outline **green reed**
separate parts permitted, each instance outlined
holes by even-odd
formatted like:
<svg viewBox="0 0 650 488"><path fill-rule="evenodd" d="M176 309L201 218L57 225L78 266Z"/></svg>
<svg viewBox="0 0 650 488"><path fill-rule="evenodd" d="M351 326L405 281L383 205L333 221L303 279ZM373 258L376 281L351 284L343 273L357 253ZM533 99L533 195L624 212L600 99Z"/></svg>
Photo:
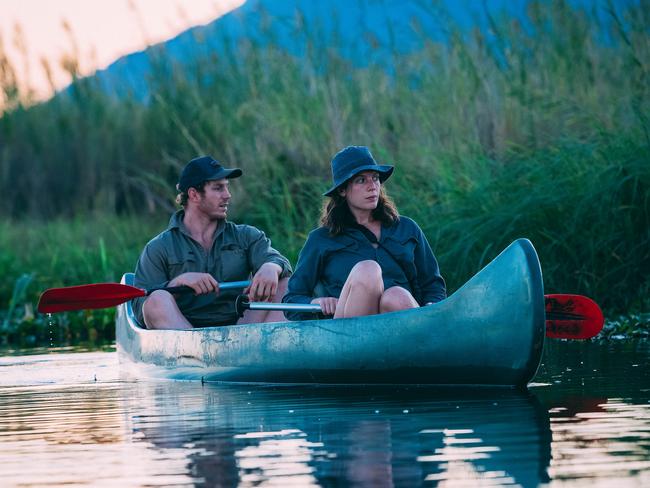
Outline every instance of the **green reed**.
<svg viewBox="0 0 650 488"><path fill-rule="evenodd" d="M48 222L32 221L8 223L0 223L0 247L3 251L0 261L0 270L4 278L0 284L0 322L2 329L0 345L4 340L29 346L30 342L42 343L48 339L52 328L56 329L55 337L62 341L99 340L110 338L113 334L114 310L83 311L69 314L55 314L52 318L36 313L36 305L41 292L48 288L102 282L119 282L123 273L134 269L140 250L148 240L165 227L166 221L149 222L134 218L123 218L96 215L92 218L71 220L63 219ZM20 270L34 270L30 275L21 274ZM4 314L5 303L9 303L8 311Z"/></svg>
<svg viewBox="0 0 650 488"><path fill-rule="evenodd" d="M0 120L0 189L7 197L0 213L14 223L0 224L0 270L7 279L0 287L0 310L6 308L14 283L22 273L33 273L32 294L45 287L117 279L132 267L143 244L166 225L178 172L189 158L206 153L244 170L245 176L233 183L232 218L261 227L294 263L306 235L317 223L323 192L328 186L330 156L347 144L368 144L380 163L396 164L397 170L387 185L401 212L418 220L430 240L452 291L517 237L530 237L540 254L547 291L590 294L608 311L648 310L650 258L650 168L649 95L650 45L647 1L608 11L575 10L564 0L529 3L527 23L496 15L491 20L491 34L461 31L432 3L427 14L439 19L449 38L445 43L422 38L422 49L398 56L397 45L365 44L368 63L353 63L344 55L349 46L336 35L324 40L320 26L302 23L293 36L304 52L299 58L278 45L272 25L247 26L264 37L257 41L227 42L207 60L171 63L159 49L151 49L150 100L145 104L105 92L94 79L76 79L69 92L37 106L22 104L9 77L0 78L5 95L13 104ZM43 218L58 220L43 227ZM95 219L103 214L104 227Z"/></svg>

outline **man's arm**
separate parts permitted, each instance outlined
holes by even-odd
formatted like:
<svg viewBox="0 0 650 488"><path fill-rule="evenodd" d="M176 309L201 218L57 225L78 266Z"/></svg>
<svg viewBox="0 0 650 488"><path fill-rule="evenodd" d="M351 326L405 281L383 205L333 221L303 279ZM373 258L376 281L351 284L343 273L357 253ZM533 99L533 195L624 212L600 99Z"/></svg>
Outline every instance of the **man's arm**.
<svg viewBox="0 0 650 488"><path fill-rule="evenodd" d="M190 272L186 272L172 279L167 286L171 287L180 286L187 286L193 289L196 295L203 294L212 292L219 293L219 285L215 278L210 273Z"/></svg>
<svg viewBox="0 0 650 488"><path fill-rule="evenodd" d="M252 301L271 301L277 292L279 279L283 271L282 267L277 264L271 262L267 262L262 265L253 277L251 284L246 292Z"/></svg>
<svg viewBox="0 0 650 488"><path fill-rule="evenodd" d="M252 301L267 301L272 299L275 295L277 291L279 279L287 277L291 274L292 270L288 260L275 249L271 246L271 242L263 232L251 226L246 226L247 247L248 259L254 273L251 285L246 291Z"/></svg>
<svg viewBox="0 0 650 488"><path fill-rule="evenodd" d="M168 265L168 257L166 247L162 242L156 239L146 245L140 257L136 266L134 285L145 289L180 286L187 286L193 289L196 294L201 294L213 292L218 293L218 284L214 277L208 273L188 272L182 274L175 277L170 277L170 273Z"/></svg>
<svg viewBox="0 0 650 488"><path fill-rule="evenodd" d="M168 286L169 280L166 265L166 254L163 247L157 240L153 240L146 245L139 258L136 266L134 284L137 287L148 289Z"/></svg>
<svg viewBox="0 0 650 488"><path fill-rule="evenodd" d="M247 245L247 249L248 259L252 269L253 273L257 273L263 264L268 263L273 263L279 266L282 271L279 277L284 278L290 276L292 272L291 266L287 258L285 257L271 245L271 240L262 231L251 226L245 226L245 234Z"/></svg>

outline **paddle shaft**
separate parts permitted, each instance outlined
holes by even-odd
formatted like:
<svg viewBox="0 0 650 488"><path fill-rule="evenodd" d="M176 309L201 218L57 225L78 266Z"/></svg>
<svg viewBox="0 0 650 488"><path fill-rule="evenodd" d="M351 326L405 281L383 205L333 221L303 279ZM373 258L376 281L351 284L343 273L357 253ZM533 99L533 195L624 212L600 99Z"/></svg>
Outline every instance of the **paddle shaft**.
<svg viewBox="0 0 650 488"><path fill-rule="evenodd" d="M172 294L176 294L193 293L194 291L191 287L183 285L184 286L167 287L163 287L153 288L145 291L146 296L148 296L155 291L161 290L166 291ZM237 281L233 282L227 282L219 283L219 290L222 291L224 290L239 289L245 288L250 285L251 281Z"/></svg>
<svg viewBox="0 0 650 488"><path fill-rule="evenodd" d="M311 313L318 313L322 312L321 306L318 304L307 304L285 303L253 302L249 302L242 306L247 310L285 311L291 311ZM584 317L575 314L551 312L546 314L549 320L585 320Z"/></svg>
<svg viewBox="0 0 650 488"><path fill-rule="evenodd" d="M318 313L322 312L321 305L317 304L280 303L260 302L249 302L242 298L239 303L241 304L240 307L244 310L256 310L279 311L292 311L312 313ZM560 312L555 311L546 313L547 319L552 320L585 320L585 317L578 314L567 312Z"/></svg>
<svg viewBox="0 0 650 488"><path fill-rule="evenodd" d="M245 304L245 309L256 310L281 311L291 311L315 313L320 313L322 310L320 304L307 304L285 303L252 302Z"/></svg>

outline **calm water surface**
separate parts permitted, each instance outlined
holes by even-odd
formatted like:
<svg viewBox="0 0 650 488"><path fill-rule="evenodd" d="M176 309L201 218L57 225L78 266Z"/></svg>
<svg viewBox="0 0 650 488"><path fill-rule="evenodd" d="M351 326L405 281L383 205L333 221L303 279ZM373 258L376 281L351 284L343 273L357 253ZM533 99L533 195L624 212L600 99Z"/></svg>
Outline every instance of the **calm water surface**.
<svg viewBox="0 0 650 488"><path fill-rule="evenodd" d="M212 385L189 382L138 380L121 375L115 352L67 352L0 356L0 486L303 486L604 486L650 486L650 344L646 342L608 344L547 341L543 364L528 392L402 388L265 387Z"/></svg>

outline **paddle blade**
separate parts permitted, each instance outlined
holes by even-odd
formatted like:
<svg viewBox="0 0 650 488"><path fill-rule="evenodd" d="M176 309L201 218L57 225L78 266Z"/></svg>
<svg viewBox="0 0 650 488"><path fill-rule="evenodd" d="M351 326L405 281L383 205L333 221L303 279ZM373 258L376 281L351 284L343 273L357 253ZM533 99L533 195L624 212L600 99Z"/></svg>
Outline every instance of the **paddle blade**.
<svg viewBox="0 0 650 488"><path fill-rule="evenodd" d="M42 313L51 313L87 309L94 309L109 308L118 305L134 298L141 297L146 295L146 291L132 286L115 283L102 283L98 284L94 284L48 289L41 295L38 305L38 311Z"/></svg>
<svg viewBox="0 0 650 488"><path fill-rule="evenodd" d="M546 336L550 338L577 339L586 339L594 337L602 330L604 319L601 309L593 300L581 295L559 294L545 295L546 327Z"/></svg>

